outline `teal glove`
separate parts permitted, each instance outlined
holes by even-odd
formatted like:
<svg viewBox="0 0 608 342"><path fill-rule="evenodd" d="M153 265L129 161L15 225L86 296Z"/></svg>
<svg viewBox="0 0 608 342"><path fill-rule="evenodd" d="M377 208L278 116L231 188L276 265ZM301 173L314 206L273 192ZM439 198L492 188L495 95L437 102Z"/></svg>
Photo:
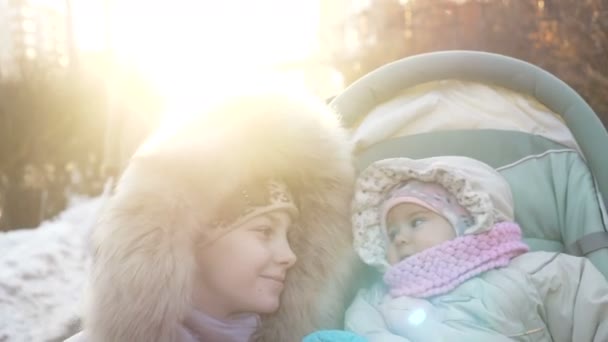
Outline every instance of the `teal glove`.
<svg viewBox="0 0 608 342"><path fill-rule="evenodd" d="M301 342L366 342L366 339L354 333L340 330L320 330L306 336Z"/></svg>

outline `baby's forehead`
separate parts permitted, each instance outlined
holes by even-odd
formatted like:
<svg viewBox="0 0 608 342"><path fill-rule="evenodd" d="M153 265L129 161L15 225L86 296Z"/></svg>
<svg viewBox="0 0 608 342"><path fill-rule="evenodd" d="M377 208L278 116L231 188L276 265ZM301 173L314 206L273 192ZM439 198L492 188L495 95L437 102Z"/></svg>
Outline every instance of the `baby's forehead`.
<svg viewBox="0 0 608 342"><path fill-rule="evenodd" d="M450 193L444 186L437 182L431 181L428 182L413 178L406 181L396 184L388 191L388 198L397 197L414 194L424 196L448 196Z"/></svg>
<svg viewBox="0 0 608 342"><path fill-rule="evenodd" d="M418 204L409 202L403 202L405 203L400 203L394 206L389 210L387 214L387 218L390 219L393 215L393 217L397 216L407 216L414 215L420 213L434 213L431 210Z"/></svg>

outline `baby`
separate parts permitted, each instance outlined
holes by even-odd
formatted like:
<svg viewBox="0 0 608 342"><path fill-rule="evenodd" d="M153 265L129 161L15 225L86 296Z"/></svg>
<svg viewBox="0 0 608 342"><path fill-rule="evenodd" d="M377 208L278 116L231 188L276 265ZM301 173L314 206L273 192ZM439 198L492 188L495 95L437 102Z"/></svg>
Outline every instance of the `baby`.
<svg viewBox="0 0 608 342"><path fill-rule="evenodd" d="M602 274L586 259L558 253L528 252L528 248L521 240L521 230L514 220L512 197L508 183L499 173L484 163L466 157L438 157L418 160L404 158L383 160L370 165L359 177L353 202L353 217L355 248L364 262L383 272L383 279L368 289L361 289L346 313L346 329L374 341L608 341L608 284Z"/></svg>

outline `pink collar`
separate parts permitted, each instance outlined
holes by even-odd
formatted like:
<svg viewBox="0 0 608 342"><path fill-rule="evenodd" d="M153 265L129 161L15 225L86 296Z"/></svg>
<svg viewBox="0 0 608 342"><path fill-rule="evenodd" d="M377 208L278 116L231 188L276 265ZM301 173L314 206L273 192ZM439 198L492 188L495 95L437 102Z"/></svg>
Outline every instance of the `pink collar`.
<svg viewBox="0 0 608 342"><path fill-rule="evenodd" d="M521 230L515 222L502 222L494 225L492 229L484 233L461 236L416 254L405 259L390 268L384 275L384 280L390 289L390 293L393 297L406 296L423 298L447 293L465 281L486 271L508 265L511 259L528 251L528 246L521 241Z"/></svg>
<svg viewBox="0 0 608 342"><path fill-rule="evenodd" d="M260 322L259 315L253 314L243 315L230 320L220 320L212 317L201 311L193 310L184 322L183 329L181 333L180 342L218 341L233 342L248 342L259 326Z"/></svg>

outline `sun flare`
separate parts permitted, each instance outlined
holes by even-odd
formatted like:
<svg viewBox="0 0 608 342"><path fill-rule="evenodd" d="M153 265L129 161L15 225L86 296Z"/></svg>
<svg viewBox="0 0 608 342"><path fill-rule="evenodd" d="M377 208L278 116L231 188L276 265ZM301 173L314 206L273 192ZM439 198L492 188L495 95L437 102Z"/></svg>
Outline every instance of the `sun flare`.
<svg viewBox="0 0 608 342"><path fill-rule="evenodd" d="M319 1L273 0L250 1L244 0L210 1L161 1L129 0L105 2L101 0L83 0L76 8L75 18L81 18L77 23L77 40L82 47L103 47L109 32L112 53L120 63L136 68L155 86L172 106L186 106L194 101L202 101L218 92L226 91L234 86L261 79L258 75L275 71L274 67L282 63L302 60L317 52L317 32L319 21ZM274 72L273 82L299 83L299 78ZM104 20L103 12L109 13ZM99 30L105 26L108 31Z"/></svg>

